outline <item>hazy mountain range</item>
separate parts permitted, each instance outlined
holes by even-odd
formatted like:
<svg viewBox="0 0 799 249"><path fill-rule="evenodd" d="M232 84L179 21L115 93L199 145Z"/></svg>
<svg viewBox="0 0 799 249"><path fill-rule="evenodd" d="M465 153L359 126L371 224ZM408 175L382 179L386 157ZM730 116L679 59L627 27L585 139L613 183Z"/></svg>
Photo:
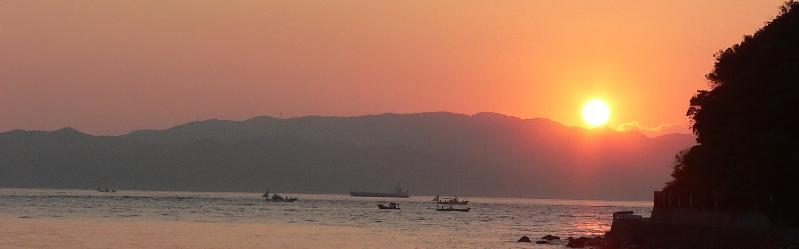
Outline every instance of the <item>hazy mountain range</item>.
<svg viewBox="0 0 799 249"><path fill-rule="evenodd" d="M51 132L37 131L12 131L0 134L0 187L94 188L100 186L128 189L227 191L262 191L267 188L284 192L345 193L353 190L386 191L400 185L413 194L441 194L475 196L517 196L547 198L634 199L650 200L653 190L660 189L670 178L671 167L676 152L695 144L693 135L681 134L647 137L637 132L619 132L607 129L591 130L565 126L546 119L524 119L492 113L480 113L472 116L452 113L420 113L416 114L388 114L352 117L325 117L313 116L285 119L258 117L244 121L209 120L189 123L164 130L143 130L120 136L93 136L68 128Z"/></svg>

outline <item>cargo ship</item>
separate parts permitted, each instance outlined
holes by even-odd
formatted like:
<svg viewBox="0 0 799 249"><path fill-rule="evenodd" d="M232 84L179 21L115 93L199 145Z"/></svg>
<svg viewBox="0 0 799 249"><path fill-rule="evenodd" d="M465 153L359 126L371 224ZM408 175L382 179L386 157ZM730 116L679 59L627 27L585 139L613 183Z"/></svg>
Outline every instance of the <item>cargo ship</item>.
<svg viewBox="0 0 799 249"><path fill-rule="evenodd" d="M393 193L368 192L360 192L358 191L350 192L350 195L354 197L378 197L399 198L409 198L409 195L407 191L403 192L401 188L396 188L396 191Z"/></svg>

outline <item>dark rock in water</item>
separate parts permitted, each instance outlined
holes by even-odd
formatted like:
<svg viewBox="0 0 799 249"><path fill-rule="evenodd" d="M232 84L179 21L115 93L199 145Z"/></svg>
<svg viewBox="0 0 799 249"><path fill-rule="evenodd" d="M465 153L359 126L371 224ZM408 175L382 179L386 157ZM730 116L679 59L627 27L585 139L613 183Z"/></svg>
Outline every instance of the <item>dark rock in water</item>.
<svg viewBox="0 0 799 249"><path fill-rule="evenodd" d="M550 244L550 242L544 240L540 240L535 242L537 244Z"/></svg>
<svg viewBox="0 0 799 249"><path fill-rule="evenodd" d="M601 245L603 241L602 238L603 237L598 236L597 237L591 238L587 241L585 242L585 246L597 246Z"/></svg>
<svg viewBox="0 0 799 249"><path fill-rule="evenodd" d="M592 239L587 237L583 237L575 238L569 237L568 242L566 246L570 248L583 248L587 245L585 244Z"/></svg>
<svg viewBox="0 0 799 249"><path fill-rule="evenodd" d="M587 246L592 248L606 246L607 242L604 238L600 236L597 236L592 238L590 237L584 237L574 238L570 237L568 238L568 242L566 246L570 248L583 248Z"/></svg>
<svg viewBox="0 0 799 249"><path fill-rule="evenodd" d="M532 242L528 236L523 236L516 242Z"/></svg>
<svg viewBox="0 0 799 249"><path fill-rule="evenodd" d="M561 237L551 235L547 235L542 237L543 240L559 240L560 238Z"/></svg>

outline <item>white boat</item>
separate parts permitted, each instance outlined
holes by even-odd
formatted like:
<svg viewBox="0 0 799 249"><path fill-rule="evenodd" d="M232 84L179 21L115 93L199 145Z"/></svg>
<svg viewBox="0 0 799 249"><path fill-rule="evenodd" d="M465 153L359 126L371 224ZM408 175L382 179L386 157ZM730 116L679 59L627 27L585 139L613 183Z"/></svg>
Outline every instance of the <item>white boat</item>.
<svg viewBox="0 0 799 249"><path fill-rule="evenodd" d="M265 201L272 202L293 202L298 200L298 198L294 197L284 197L280 195L277 193L271 193L271 195L270 196L270 192L267 188L267 191L261 196L263 197Z"/></svg>
<svg viewBox="0 0 799 249"><path fill-rule="evenodd" d="M453 204L464 205L468 204L469 201L465 200L461 200L460 201L458 197L441 197L437 194L433 199L432 201L438 204Z"/></svg>

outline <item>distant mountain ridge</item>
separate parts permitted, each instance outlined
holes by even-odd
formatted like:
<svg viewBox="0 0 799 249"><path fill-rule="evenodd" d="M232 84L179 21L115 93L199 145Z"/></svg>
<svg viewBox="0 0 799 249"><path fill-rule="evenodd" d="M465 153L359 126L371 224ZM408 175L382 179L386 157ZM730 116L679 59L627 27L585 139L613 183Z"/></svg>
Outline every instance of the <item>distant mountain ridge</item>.
<svg viewBox="0 0 799 249"><path fill-rule="evenodd" d="M670 167L676 152L695 144L693 135L673 134L649 138L638 132L620 132L608 129L591 130L565 126L547 119L525 119L493 113L463 114L436 112L409 114L386 114L351 117L332 117L312 116L284 119L262 116L243 121L211 120L193 122L162 130L142 130L119 136L94 136L69 128L51 132L33 131L13 131L0 134L0 187L93 188L97 186L112 186L117 188L219 191L262 191L267 187L285 192L345 193L354 190L382 191L401 185L414 194L443 194L556 198L622 199L650 199L651 191L661 188L669 178Z"/></svg>

